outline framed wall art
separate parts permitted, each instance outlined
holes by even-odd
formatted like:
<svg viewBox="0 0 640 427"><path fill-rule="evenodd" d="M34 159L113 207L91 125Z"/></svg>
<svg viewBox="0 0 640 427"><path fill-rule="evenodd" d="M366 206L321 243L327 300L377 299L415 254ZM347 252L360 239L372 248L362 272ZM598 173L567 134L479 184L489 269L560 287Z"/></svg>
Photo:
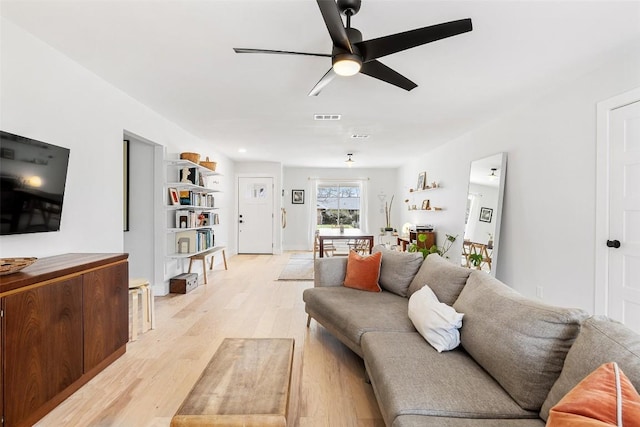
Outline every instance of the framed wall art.
<svg viewBox="0 0 640 427"><path fill-rule="evenodd" d="M479 221L484 222L490 223L492 221L492 217L493 209L490 208L482 207L480 212Z"/></svg>
<svg viewBox="0 0 640 427"><path fill-rule="evenodd" d="M422 190L425 188L426 182L426 172L423 172L419 174L418 179L416 190Z"/></svg>
<svg viewBox="0 0 640 427"><path fill-rule="evenodd" d="M292 190L292 204L304 204L304 190Z"/></svg>

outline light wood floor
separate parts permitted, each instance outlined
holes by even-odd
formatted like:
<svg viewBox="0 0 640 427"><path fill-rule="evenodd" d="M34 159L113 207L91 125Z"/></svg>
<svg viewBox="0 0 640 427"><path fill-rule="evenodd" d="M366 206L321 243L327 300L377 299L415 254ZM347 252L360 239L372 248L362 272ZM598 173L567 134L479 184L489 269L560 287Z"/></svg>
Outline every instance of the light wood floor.
<svg viewBox="0 0 640 427"><path fill-rule="evenodd" d="M310 281L276 281L278 275L288 261L290 254L279 255L239 255L230 258L227 272L219 266L208 276L209 284L200 286L189 294L155 298L156 329L139 335L137 341L128 343L126 354L119 359L41 420L36 426L113 426L124 427L169 426L171 418L225 337L291 337L296 339L289 411L289 425L302 427L317 426L384 426L371 386L364 381L363 361L314 321L307 329L302 294L303 290L313 285Z"/></svg>

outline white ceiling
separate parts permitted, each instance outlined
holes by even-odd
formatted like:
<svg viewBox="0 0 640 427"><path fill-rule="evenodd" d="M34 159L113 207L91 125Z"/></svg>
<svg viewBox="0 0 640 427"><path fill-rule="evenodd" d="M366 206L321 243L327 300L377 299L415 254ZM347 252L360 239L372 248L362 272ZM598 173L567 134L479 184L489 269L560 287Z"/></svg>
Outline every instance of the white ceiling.
<svg viewBox="0 0 640 427"><path fill-rule="evenodd" d="M331 42L315 0L214 0L10 1L2 0L0 14L87 68L235 160L277 161L290 166L342 167L347 153L354 153L355 167L394 167L502 115L516 106L587 72L606 53L640 36L640 1L453 1L364 0L360 12L351 20L365 40L407 30L463 18L472 18L474 31L381 58L382 62L419 84L415 90L407 92L364 75L337 78L317 97L307 97L308 92L330 67L330 58L279 55L235 54L232 47L256 48L331 53ZM312 119L315 113L341 113L342 121L317 122ZM364 141L351 140L351 133L372 135Z"/></svg>

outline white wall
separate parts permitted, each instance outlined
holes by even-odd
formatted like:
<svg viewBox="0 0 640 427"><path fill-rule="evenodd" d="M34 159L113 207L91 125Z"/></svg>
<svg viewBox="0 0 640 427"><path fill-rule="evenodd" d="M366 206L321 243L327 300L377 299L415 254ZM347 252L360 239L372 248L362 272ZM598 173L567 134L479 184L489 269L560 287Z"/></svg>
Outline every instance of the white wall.
<svg viewBox="0 0 640 427"><path fill-rule="evenodd" d="M559 88L551 88L536 101L525 106L515 106L509 114L431 152L402 170L400 185L413 186L419 172L424 171L442 181L443 187L438 194L439 202L448 207L444 213L427 213L442 232L437 236L441 245L444 232L462 235L470 161L503 151L508 152L505 194L497 277L527 296L536 297L536 286L543 286L544 301L554 304L579 307L594 312L594 255L595 243L596 106L598 102L640 86L640 41L635 41L621 49L599 58L599 62ZM460 238L456 250L460 252Z"/></svg>
<svg viewBox="0 0 640 427"><path fill-rule="evenodd" d="M394 169L337 168L305 168L285 167L283 185L284 192L283 205L287 212L287 225L283 234L283 244L284 250L312 250L310 231L311 222L316 219L310 215L308 202L311 189L310 178L327 179L341 179L368 178L368 218L369 232L378 235L380 227L385 227L384 207L377 195L384 194L388 202L395 192L392 214L392 226L399 228L402 224L400 217L402 198L399 194L395 193L398 170ZM291 193L293 189L305 189L305 204L291 204Z"/></svg>
<svg viewBox="0 0 640 427"><path fill-rule="evenodd" d="M71 149L70 158L60 232L54 232L0 237L0 257L31 256L40 257L71 252L123 252L122 216L122 146L123 132L127 131L165 146L167 153L193 151L208 155L218 162L218 168L225 176L223 183L224 191L229 191L227 177L234 175L234 163L214 149L206 142L190 134L10 22L2 18L1 27L0 64L0 87L2 95L0 101L0 129ZM232 237L225 224L220 230L221 238L227 241ZM224 196L221 217L227 215L229 199Z"/></svg>

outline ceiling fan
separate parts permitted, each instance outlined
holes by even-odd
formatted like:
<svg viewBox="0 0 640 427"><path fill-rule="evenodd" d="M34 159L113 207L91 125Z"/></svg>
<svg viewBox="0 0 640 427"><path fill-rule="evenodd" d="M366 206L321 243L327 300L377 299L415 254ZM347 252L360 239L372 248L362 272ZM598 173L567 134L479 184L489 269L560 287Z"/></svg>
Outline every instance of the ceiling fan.
<svg viewBox="0 0 640 427"><path fill-rule="evenodd" d="M308 96L317 96L320 92L336 75L347 76L355 75L359 72L409 91L417 87L415 83L377 60L381 57L449 37L471 31L473 26L470 18L463 19L416 29L365 41L362 40L362 33L351 26L351 17L359 11L362 0L332 0L316 0L333 43L332 54L327 54L261 49L234 48L235 53L254 53L299 55L328 57L332 58L332 68L318 81ZM340 13L346 16L346 28L343 22Z"/></svg>

